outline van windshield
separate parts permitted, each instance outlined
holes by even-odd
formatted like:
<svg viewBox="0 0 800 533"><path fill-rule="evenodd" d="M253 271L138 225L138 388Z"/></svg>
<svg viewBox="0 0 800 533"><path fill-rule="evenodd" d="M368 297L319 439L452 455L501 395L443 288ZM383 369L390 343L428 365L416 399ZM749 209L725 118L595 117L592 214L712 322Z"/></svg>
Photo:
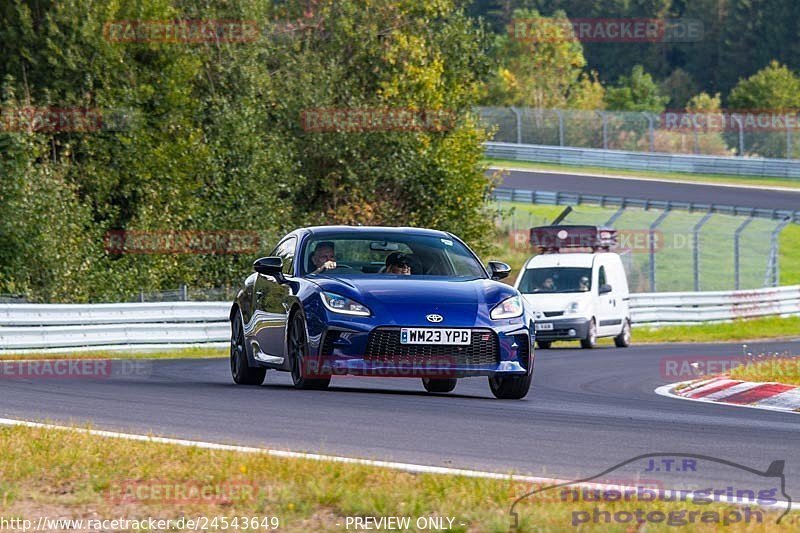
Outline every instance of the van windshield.
<svg viewBox="0 0 800 533"><path fill-rule="evenodd" d="M527 269L524 274L519 286L520 292L524 294L539 293L563 293L586 292L591 290L591 280L592 268L564 267L547 267L545 268L535 268Z"/></svg>

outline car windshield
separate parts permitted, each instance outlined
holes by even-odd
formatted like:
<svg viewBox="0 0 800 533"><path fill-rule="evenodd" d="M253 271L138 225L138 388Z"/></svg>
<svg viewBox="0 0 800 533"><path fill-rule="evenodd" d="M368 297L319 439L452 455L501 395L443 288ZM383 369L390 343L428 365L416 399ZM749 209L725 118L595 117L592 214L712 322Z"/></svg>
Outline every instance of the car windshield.
<svg viewBox="0 0 800 533"><path fill-rule="evenodd" d="M526 270L520 282L519 289L522 294L541 293L561 293L586 292L591 289L591 268L563 267L549 267L545 268L531 268Z"/></svg>
<svg viewBox="0 0 800 533"><path fill-rule="evenodd" d="M405 273L414 276L430 276L472 278L485 278L486 274L484 268L467 247L453 238L424 235L389 233L351 234L343 233L326 235L312 238L307 244L303 255L302 270L304 275L311 274L326 261L332 261L336 264L334 269L324 271L323 275L349 276L354 275L391 275L387 270L387 258L398 260L404 265Z"/></svg>

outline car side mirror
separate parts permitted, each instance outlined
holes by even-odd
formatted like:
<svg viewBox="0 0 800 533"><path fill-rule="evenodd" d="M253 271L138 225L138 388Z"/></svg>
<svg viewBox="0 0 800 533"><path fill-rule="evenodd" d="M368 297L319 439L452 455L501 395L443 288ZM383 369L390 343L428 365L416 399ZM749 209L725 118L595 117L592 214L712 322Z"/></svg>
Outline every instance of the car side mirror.
<svg viewBox="0 0 800 533"><path fill-rule="evenodd" d="M491 278L494 280L500 280L505 278L509 276L511 272L511 267L507 264L502 262L496 261L490 261L488 265L491 273Z"/></svg>
<svg viewBox="0 0 800 533"><path fill-rule="evenodd" d="M254 271L260 274L272 276L279 278L282 278L283 262L282 257L271 256L269 257L263 257L256 260L253 264Z"/></svg>
<svg viewBox="0 0 800 533"><path fill-rule="evenodd" d="M599 287L599 294L606 294L612 292L612 286L608 284L604 284Z"/></svg>

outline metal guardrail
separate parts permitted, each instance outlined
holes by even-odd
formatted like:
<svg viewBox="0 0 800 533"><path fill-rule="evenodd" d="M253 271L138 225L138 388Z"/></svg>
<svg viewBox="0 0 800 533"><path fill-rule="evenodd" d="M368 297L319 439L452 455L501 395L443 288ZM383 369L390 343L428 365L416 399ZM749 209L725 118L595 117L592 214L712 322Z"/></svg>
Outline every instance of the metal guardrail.
<svg viewBox="0 0 800 533"><path fill-rule="evenodd" d="M779 220L790 220L800 224L800 211L795 211L714 204L640 199L622 197L564 192L536 191L498 187L493 190L493 199L497 201L508 201L532 203L550 205L575 205L586 204L612 208L634 208L668 210L684 210L692 212L703 212Z"/></svg>
<svg viewBox="0 0 800 533"><path fill-rule="evenodd" d="M229 302L167 302L161 303L81 304L0 304L0 351L48 350L70 348L113 347L120 348L175 347L200 344L218 347L230 341L230 329L228 317L231 306Z"/></svg>
<svg viewBox="0 0 800 533"><path fill-rule="evenodd" d="M492 142L484 143L486 157L522 161L639 170L766 177L776 177L800 179L800 160L732 157L638 152L584 148Z"/></svg>
<svg viewBox="0 0 800 533"><path fill-rule="evenodd" d="M0 352L39 351L58 351L105 347L137 349L164 348L197 344L219 347L228 343L230 332L228 317L230 306L229 302L177 302L166 304L0 304ZM723 321L741 318L800 315L800 286L741 291L692 293L643 293L630 295L633 324L653 326Z"/></svg>
<svg viewBox="0 0 800 533"><path fill-rule="evenodd" d="M792 286L739 291L653 293L644 293L632 294L630 298L631 317L634 324L654 326L730 321L736 319L772 316L800 316L800 286Z"/></svg>

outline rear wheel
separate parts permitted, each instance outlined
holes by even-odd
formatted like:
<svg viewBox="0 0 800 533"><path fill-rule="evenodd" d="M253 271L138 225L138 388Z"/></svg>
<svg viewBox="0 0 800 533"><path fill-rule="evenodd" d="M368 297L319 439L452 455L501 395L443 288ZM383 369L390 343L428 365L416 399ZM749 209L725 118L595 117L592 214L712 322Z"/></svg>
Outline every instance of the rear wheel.
<svg viewBox="0 0 800 533"><path fill-rule="evenodd" d="M614 338L614 342L616 346L621 348L630 346L632 337L631 333L631 329L630 320L626 319L623 326L621 333Z"/></svg>
<svg viewBox="0 0 800 533"><path fill-rule="evenodd" d="M437 379L429 378L422 378L422 384L426 391L433 393L447 393L453 391L457 384L457 378L451 378Z"/></svg>
<svg viewBox="0 0 800 533"><path fill-rule="evenodd" d="M536 341L538 348L546 350L551 348L552 341Z"/></svg>
<svg viewBox="0 0 800 533"><path fill-rule="evenodd" d="M489 376L488 380L491 391L496 398L501 399L520 399L525 397L529 391L532 379L532 373L531 375L515 376Z"/></svg>
<svg viewBox="0 0 800 533"><path fill-rule="evenodd" d="M297 312L293 316L289 333L289 356L291 359L291 374L294 387L300 389L324 389L328 387L332 376L316 376L312 378L306 377L309 373L308 360L308 344L305 327L305 321L301 313Z"/></svg>
<svg viewBox="0 0 800 533"><path fill-rule="evenodd" d="M581 343L581 347L585 349L591 349L596 347L597 343L597 333L595 321L596 320L592 319L589 324L586 337L580 341Z"/></svg>
<svg viewBox="0 0 800 533"><path fill-rule="evenodd" d="M232 378L236 384L243 385L261 385L264 380L267 368L259 367L254 368L249 366L247 358L243 326L241 316L237 309L231 321L231 341L230 362Z"/></svg>

